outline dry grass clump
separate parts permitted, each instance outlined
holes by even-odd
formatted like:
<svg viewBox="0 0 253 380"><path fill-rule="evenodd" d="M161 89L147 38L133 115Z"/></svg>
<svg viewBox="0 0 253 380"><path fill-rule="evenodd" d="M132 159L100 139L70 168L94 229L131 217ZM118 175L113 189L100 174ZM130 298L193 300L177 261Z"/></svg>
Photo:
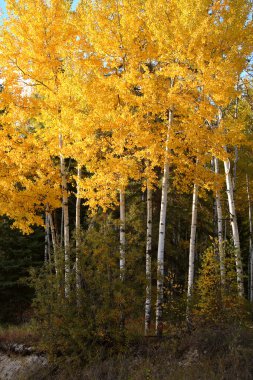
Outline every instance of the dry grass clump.
<svg viewBox="0 0 253 380"><path fill-rule="evenodd" d="M142 338L133 345L129 344L129 350L124 354L116 355L110 358L103 360L96 358L93 363L83 368L77 368L70 362L65 362L64 366L53 371L50 375L48 372L44 379L65 380L69 379L82 380L182 380L214 380L253 379L253 331L251 328L216 326L205 328L193 331L191 334L183 333L172 338L168 337L158 340L155 338L146 339Z"/></svg>
<svg viewBox="0 0 253 380"><path fill-rule="evenodd" d="M181 330L160 340L154 337L146 338L140 337L129 340L127 349L123 352L106 358L104 354L102 359L98 354L89 365L83 366L68 358L61 358L60 365L56 363L50 364L36 373L27 374L26 380L32 379L65 380L155 380L214 380L253 379L253 327L211 325L197 328L190 333ZM13 342L31 345L36 339L29 324L21 327L0 328L0 342L9 343Z"/></svg>
<svg viewBox="0 0 253 380"><path fill-rule="evenodd" d="M21 344L28 346L35 346L39 339L38 335L35 333L31 324L24 324L22 325L21 325L0 326L0 344L4 345Z"/></svg>

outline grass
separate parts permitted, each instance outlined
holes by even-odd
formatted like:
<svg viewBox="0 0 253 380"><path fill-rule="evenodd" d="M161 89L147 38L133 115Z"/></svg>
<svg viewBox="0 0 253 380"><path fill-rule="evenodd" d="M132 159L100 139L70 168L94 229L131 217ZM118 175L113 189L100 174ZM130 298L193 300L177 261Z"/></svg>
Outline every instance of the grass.
<svg viewBox="0 0 253 380"><path fill-rule="evenodd" d="M61 358L61 366L54 365L41 369L36 373L27 374L26 380L43 380L72 380L171 380L231 380L238 379L247 380L253 379L253 327L232 326L224 325L222 326L200 326L189 334L184 330L174 331L172 335L159 339L153 337L147 338L135 336L128 344L126 351L104 359L94 358L94 362L84 367L67 358ZM29 345L35 344L38 338L34 335L32 327L29 325L0 327L0 341L7 343L19 343Z"/></svg>
<svg viewBox="0 0 253 380"><path fill-rule="evenodd" d="M22 344L26 346L34 346L38 342L39 338L36 333L35 333L32 325L28 323L27 324L17 325L7 325L1 326L0 324L0 343L3 344L7 345L16 344Z"/></svg>
<svg viewBox="0 0 253 380"><path fill-rule="evenodd" d="M177 337L168 337L160 340L155 338L140 338L138 343L135 341L133 346L129 345L129 349L123 354L115 355L104 360L98 360L85 367L76 367L75 363L67 359L63 363L61 368L55 369L44 374L44 377L36 377L36 379L61 380L139 380L232 380L240 379L241 380L248 380L253 379L253 364L252 360L253 352L253 329L248 327L224 326L210 326L203 328L197 329L190 334L183 332L179 332Z"/></svg>

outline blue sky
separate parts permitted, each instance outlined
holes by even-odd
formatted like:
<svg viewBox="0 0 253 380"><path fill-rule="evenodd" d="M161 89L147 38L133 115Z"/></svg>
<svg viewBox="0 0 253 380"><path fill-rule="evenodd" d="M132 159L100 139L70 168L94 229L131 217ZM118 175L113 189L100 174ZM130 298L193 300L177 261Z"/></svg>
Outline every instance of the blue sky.
<svg viewBox="0 0 253 380"><path fill-rule="evenodd" d="M0 2L1 14L3 11L3 15L5 12L5 4L4 0L0 0Z"/></svg>
<svg viewBox="0 0 253 380"><path fill-rule="evenodd" d="M5 2L4 0L0 0L0 6L2 15L3 17L6 13L4 12L6 12L5 7ZM72 8L76 8L75 7L77 4L79 0L74 0L73 3ZM0 17L1 19L1 14Z"/></svg>

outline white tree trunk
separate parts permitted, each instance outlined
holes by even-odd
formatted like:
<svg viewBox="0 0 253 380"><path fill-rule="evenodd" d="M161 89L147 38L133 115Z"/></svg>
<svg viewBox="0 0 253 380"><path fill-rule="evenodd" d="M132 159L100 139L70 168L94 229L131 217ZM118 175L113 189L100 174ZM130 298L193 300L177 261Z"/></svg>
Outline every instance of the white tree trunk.
<svg viewBox="0 0 253 380"><path fill-rule="evenodd" d="M125 277L125 273L126 253L126 241L125 232L126 222L125 203L125 189L120 189L120 279L123 281Z"/></svg>
<svg viewBox="0 0 253 380"><path fill-rule="evenodd" d="M80 258L80 242L81 222L81 205L80 190L79 181L81 178L81 168L78 164L77 173L77 184L76 205L76 279L77 299L78 297L78 293L81 288L81 277Z"/></svg>
<svg viewBox="0 0 253 380"><path fill-rule="evenodd" d="M249 181L247 173L246 176L246 185L247 189L248 205L249 228L249 296L250 302L253 302L253 252L252 235L253 231L252 230L252 217L251 200L249 186Z"/></svg>
<svg viewBox="0 0 253 380"><path fill-rule="evenodd" d="M236 187L237 171L237 164L239 159L238 152L238 148L236 145L234 148L235 154L234 165L233 169L234 173L233 178L233 190L234 192ZM235 106L234 119L238 119L238 114L239 100L237 96ZM237 91L238 89L238 83L237 85Z"/></svg>
<svg viewBox="0 0 253 380"><path fill-rule="evenodd" d="M221 282L223 286L225 283L225 267L224 256L223 235L223 223L222 216L223 218L222 212L221 199L219 191L216 191L215 195L216 201L217 214L218 234L219 255L220 263L220 268ZM218 160L215 156L214 158L215 172L218 176L219 172L219 162Z"/></svg>
<svg viewBox="0 0 253 380"><path fill-rule="evenodd" d="M197 219L197 215L198 193L198 187L195 183L194 186L193 190L192 207L191 229L190 238L189 257L188 278L187 299L187 306L186 315L188 321L190 317L190 304L194 282L194 267L195 261L196 241L196 237Z"/></svg>
<svg viewBox="0 0 253 380"><path fill-rule="evenodd" d="M145 335L148 335L149 333L151 321L151 292L152 288L151 279L152 281L151 274L151 261L152 239L152 192L147 183L147 225L146 248L146 291L145 314Z"/></svg>
<svg viewBox="0 0 253 380"><path fill-rule="evenodd" d="M69 296L70 288L70 245L69 222L69 217L68 202L67 179L67 173L65 165L65 160L62 154L60 152L60 165L61 175L62 197L63 218L64 232L64 258L65 280L65 296ZM59 136L59 146L61 150L63 147L63 139L61 133Z"/></svg>
<svg viewBox="0 0 253 380"><path fill-rule="evenodd" d="M49 222L51 233L53 249L53 254L55 269L56 276L58 276L59 270L58 255L56 234L55 227L53 221L52 214L50 213L48 213Z"/></svg>
<svg viewBox="0 0 253 380"><path fill-rule="evenodd" d="M171 127L173 119L173 115L172 110L169 110L168 127L167 131L167 135L165 149L165 155L164 170L162 182L162 193L160 214L159 231L158 249L157 258L157 292L156 315L156 335L161 337L163 330L162 314L163 300L164 273L164 251L165 241L166 219L167 202L168 184L169 174L168 153L169 149L168 147L170 132Z"/></svg>
<svg viewBox="0 0 253 380"><path fill-rule="evenodd" d="M244 295L243 272L241 256L240 244L239 233L236 214L235 204L234 199L233 186L230 171L230 162L228 158L224 163L224 167L225 171L227 192L229 210L230 216L230 220L232 231L234 245L235 251L235 257L237 277L238 295L243 296Z"/></svg>

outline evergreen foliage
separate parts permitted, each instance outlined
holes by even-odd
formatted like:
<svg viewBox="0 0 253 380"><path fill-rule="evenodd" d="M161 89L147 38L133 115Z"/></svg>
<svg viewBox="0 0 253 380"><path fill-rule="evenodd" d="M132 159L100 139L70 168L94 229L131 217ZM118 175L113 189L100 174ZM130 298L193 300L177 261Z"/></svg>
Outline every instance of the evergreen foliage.
<svg viewBox="0 0 253 380"><path fill-rule="evenodd" d="M44 257L44 233L43 229L36 229L34 233L30 236L24 235L19 231L10 228L11 222L8 218L2 217L0 220L0 233L1 237L0 242L0 301L2 306L0 309L0 322L9 323L18 323L23 322L29 318L27 312L31 304L34 295L34 291L22 282L28 275L29 267L39 267L42 265Z"/></svg>
<svg viewBox="0 0 253 380"><path fill-rule="evenodd" d="M143 253L140 249L140 234L138 228L132 234L131 227L138 226L139 208L137 213L129 212L129 229L134 243L128 249L127 279L124 283L120 280L118 268L119 254L118 232L119 228L118 220L113 218L112 214L99 214L93 218L88 229L81 232L80 259L81 288L76 292L75 283L75 272L72 270L70 294L65 298L61 281L62 277L56 274L52 265L46 263L41 270L31 270L29 284L35 291L35 297L33 302L35 329L41 332L41 348L49 353L50 357L54 359L58 356L69 357L80 360L89 360L97 354L102 355L108 355L112 352L118 352L126 347L129 335L126 336L120 322L123 310L127 330L129 325L143 313L144 285L145 281L144 276L139 276L137 268L144 267ZM72 255L76 254L75 249L72 245ZM138 222L133 225L133 220ZM59 249L58 254L62 254Z"/></svg>

